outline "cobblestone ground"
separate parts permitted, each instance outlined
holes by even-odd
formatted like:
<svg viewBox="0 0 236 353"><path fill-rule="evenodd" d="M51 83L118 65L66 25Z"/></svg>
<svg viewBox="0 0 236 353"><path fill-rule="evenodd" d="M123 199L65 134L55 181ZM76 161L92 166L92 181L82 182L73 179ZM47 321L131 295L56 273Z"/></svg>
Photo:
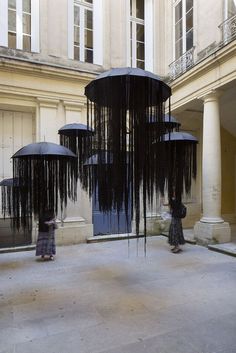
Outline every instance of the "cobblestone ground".
<svg viewBox="0 0 236 353"><path fill-rule="evenodd" d="M118 241L90 244L84 244L57 248L57 255L54 262L41 262L36 260L33 252L9 253L0 255L0 353L126 353L236 353L236 259L232 257L210 251L203 247L187 244L181 254L171 254L165 237L153 237L147 239L147 257L144 256L142 240L131 240L128 252L128 241Z"/></svg>

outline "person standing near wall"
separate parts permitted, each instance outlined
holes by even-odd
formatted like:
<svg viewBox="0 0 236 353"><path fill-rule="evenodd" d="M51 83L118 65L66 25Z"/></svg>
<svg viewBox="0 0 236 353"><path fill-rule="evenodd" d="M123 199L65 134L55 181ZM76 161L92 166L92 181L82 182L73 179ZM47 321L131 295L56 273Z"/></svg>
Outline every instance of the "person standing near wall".
<svg viewBox="0 0 236 353"><path fill-rule="evenodd" d="M174 253L178 253L183 250L179 246L185 244L185 241L183 233L182 224L182 220L186 215L186 207L182 204L181 200L177 200L174 195L174 197L170 198L169 202L170 212L172 217L171 220L168 237L168 243L172 246L171 251Z"/></svg>
<svg viewBox="0 0 236 353"><path fill-rule="evenodd" d="M55 230L57 227L54 213L53 212L49 210L49 211L45 212L45 214L39 216L39 221L38 236L36 246L36 256L41 256L41 259L44 260L48 259L50 260L54 260L54 255L56 254L55 237Z"/></svg>

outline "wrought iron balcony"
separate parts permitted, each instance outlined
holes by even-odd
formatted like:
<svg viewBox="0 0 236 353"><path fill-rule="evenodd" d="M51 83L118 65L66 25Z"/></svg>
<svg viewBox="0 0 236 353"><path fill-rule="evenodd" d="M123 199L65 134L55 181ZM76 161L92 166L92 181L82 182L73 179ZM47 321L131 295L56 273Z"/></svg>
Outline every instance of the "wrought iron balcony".
<svg viewBox="0 0 236 353"><path fill-rule="evenodd" d="M226 44L236 38L236 15L235 15L227 19L222 23L219 26L222 32L222 40L223 44Z"/></svg>
<svg viewBox="0 0 236 353"><path fill-rule="evenodd" d="M169 65L170 69L170 78L173 80L184 73L194 65L194 47L191 48L191 49L186 52L179 58L175 61L173 62Z"/></svg>

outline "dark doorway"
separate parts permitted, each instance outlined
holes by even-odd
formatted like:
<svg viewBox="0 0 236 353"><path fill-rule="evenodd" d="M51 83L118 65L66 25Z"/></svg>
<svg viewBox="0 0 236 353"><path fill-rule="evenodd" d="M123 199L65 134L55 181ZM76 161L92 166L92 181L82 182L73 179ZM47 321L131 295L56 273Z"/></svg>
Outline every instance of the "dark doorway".
<svg viewBox="0 0 236 353"><path fill-rule="evenodd" d="M120 210L119 217L118 216L116 210L112 211L108 213L102 212L99 209L99 205L97 200L96 199L95 195L93 195L92 204L92 215L94 230L94 234L95 236L99 235L120 234L130 233L131 231L131 213L129 209L128 215L128 219L126 219L125 209Z"/></svg>

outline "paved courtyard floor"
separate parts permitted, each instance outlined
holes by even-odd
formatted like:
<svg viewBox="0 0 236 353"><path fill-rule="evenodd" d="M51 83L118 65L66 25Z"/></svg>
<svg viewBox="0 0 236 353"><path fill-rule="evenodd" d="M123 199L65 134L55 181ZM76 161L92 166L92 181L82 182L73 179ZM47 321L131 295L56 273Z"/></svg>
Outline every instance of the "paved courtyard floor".
<svg viewBox="0 0 236 353"><path fill-rule="evenodd" d="M57 248L57 256L55 262L45 262L35 261L34 251L0 254L0 353L177 353L236 353L236 259L196 245L186 244L181 254L170 254L165 236L147 238L147 257L143 252L142 239L139 239L137 255L137 239L130 240L129 253L127 240L69 246Z"/></svg>

